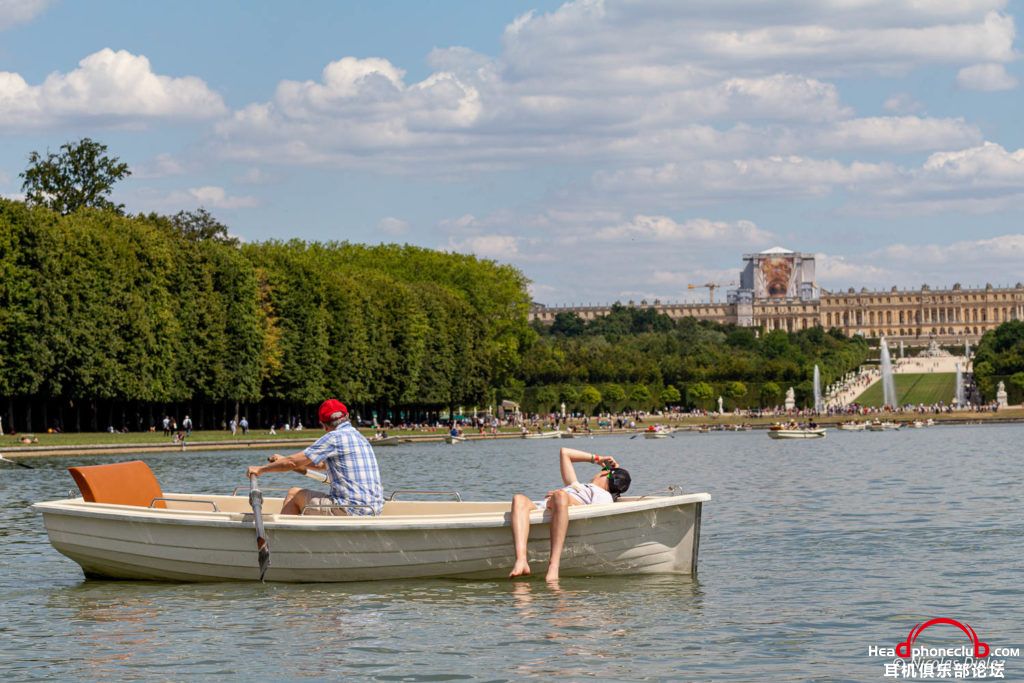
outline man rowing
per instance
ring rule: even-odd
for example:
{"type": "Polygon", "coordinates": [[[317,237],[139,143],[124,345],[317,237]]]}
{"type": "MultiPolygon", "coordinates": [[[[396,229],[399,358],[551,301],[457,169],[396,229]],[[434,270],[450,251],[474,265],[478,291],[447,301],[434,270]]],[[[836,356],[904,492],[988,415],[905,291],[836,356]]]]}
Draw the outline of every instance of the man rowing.
{"type": "Polygon", "coordinates": [[[362,515],[380,515],[383,505],[383,490],[377,462],[371,443],[350,423],[347,407],[341,402],[333,398],[323,402],[319,409],[318,418],[326,433],[305,450],[285,457],[274,454],[268,464],[248,467],[247,476],[283,471],[296,471],[302,473],[311,468],[327,472],[330,484],[330,493],[326,497],[320,491],[296,487],[289,489],[280,514],[362,515]]]}

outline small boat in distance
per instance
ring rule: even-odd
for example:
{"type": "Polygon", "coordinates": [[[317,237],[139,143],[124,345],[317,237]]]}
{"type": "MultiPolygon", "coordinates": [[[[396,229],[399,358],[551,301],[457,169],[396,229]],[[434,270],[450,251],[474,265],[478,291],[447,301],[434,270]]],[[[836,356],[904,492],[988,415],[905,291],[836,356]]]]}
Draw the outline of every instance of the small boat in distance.
{"type": "Polygon", "coordinates": [[[868,430],[877,432],[882,431],[892,431],[899,430],[902,425],[896,422],[890,421],[883,422],[876,419],[869,424],[867,428],[868,430]]]}
{"type": "Polygon", "coordinates": [[[453,435],[450,434],[445,436],[445,442],[448,444],[454,444],[463,442],[467,440],[465,436],[453,435]]]}
{"type": "Polygon", "coordinates": [[[645,439],[660,439],[669,438],[671,431],[660,426],[652,425],[642,432],[645,439]]]}
{"type": "Polygon", "coordinates": [[[867,428],[867,422],[860,422],[852,421],[850,422],[843,422],[838,425],[838,429],[844,431],[865,431],[867,428]]]}
{"type": "Polygon", "coordinates": [[[826,428],[816,427],[813,423],[807,426],[801,426],[794,423],[786,425],[774,425],[769,428],[768,434],[770,438],[777,439],[799,439],[822,438],[826,437],[826,428]]]}
{"type": "Polygon", "coordinates": [[[396,446],[400,444],[402,440],[399,436],[381,436],[368,439],[372,446],[396,446]]]}
{"type": "Polygon", "coordinates": [[[545,431],[541,432],[524,433],[523,438],[528,439],[555,439],[562,438],[563,432],[559,431],[545,431]]]}
{"type": "MultiPolygon", "coordinates": [[[[260,569],[253,534],[256,521],[246,493],[239,495],[164,493],[149,467],[142,460],[70,469],[83,496],[35,504],[54,548],[80,565],[87,578],[196,582],[209,581],[259,581],[260,569]]],[[[494,579],[507,577],[514,561],[508,501],[462,501],[456,492],[408,491],[404,494],[447,495],[454,500],[427,501],[398,500],[399,490],[388,497],[379,516],[281,515],[282,498],[264,498],[261,517],[270,554],[266,582],[332,582],[429,578],[494,579]]],[[[645,574],[696,574],[702,505],[711,499],[707,493],[680,494],[670,487],[669,494],[623,497],[613,503],[569,507],[570,522],[561,565],[561,576],[645,574]]],[[[543,577],[549,554],[549,511],[533,510],[528,553],[535,575],[543,577]]]]}

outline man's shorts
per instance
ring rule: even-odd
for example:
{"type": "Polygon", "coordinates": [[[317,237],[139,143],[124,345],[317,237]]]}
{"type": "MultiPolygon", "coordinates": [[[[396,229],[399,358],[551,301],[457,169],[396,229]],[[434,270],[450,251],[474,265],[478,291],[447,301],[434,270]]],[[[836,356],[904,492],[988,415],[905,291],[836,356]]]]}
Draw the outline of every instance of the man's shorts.
{"type": "Polygon", "coordinates": [[[347,516],[347,509],[339,506],[330,496],[325,496],[321,491],[310,489],[302,489],[307,497],[306,507],[302,513],[305,516],[347,516]]]}

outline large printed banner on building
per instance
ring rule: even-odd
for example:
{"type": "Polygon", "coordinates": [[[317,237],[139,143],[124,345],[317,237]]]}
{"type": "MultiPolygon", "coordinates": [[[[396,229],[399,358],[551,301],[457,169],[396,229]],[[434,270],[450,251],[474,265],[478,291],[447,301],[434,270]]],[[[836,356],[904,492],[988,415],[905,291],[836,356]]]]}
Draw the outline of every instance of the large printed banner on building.
{"type": "Polygon", "coordinates": [[[788,298],[794,298],[798,296],[798,273],[793,256],[784,256],[782,257],[773,257],[761,258],[756,272],[755,297],[788,298]]]}

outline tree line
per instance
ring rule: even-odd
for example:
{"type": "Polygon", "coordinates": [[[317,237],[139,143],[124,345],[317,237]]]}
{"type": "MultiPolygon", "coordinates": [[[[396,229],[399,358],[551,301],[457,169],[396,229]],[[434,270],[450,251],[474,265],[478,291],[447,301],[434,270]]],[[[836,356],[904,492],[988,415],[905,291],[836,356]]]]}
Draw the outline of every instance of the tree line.
{"type": "Polygon", "coordinates": [[[16,201],[0,200],[0,397],[6,398],[6,429],[29,430],[55,426],[65,429],[148,428],[166,409],[180,416],[190,412],[197,427],[216,427],[248,405],[264,422],[311,414],[308,408],[329,395],[339,395],[369,416],[372,411],[440,409],[494,399],[492,388],[512,381],[520,362],[520,353],[532,334],[526,323],[526,280],[517,269],[472,257],[398,245],[367,246],[344,243],[309,243],[298,240],[240,244],[206,211],[126,216],[111,208],[78,208],[68,213],[16,201]]]}
{"type": "Polygon", "coordinates": [[[787,389],[792,386],[799,405],[813,405],[813,367],[818,364],[823,388],[865,362],[869,352],[866,339],[848,338],[839,330],[826,331],[819,327],[792,333],[779,330],[770,332],[687,318],[676,320],[651,308],[639,308],[615,305],[608,315],[587,322],[572,312],[559,313],[550,326],[535,324],[536,341],[524,352],[518,391],[528,408],[542,412],[561,409],[561,404],[580,410],[650,410],[670,406],[714,408],[720,395],[726,409],[781,405],[787,389]]]}

